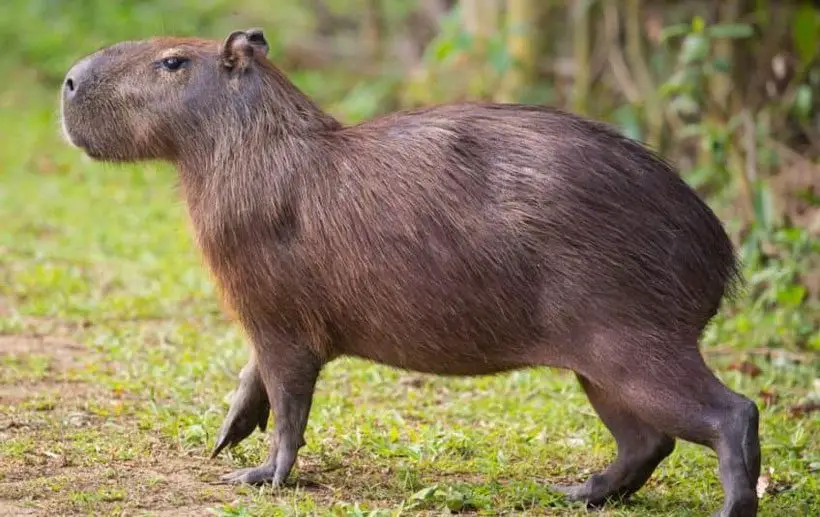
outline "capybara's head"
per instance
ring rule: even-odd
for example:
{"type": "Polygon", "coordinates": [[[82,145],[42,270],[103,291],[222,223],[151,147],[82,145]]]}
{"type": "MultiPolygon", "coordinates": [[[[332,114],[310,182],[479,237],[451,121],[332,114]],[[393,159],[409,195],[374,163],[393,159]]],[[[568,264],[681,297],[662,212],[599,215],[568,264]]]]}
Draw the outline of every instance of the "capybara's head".
{"type": "Polygon", "coordinates": [[[122,42],[102,49],[77,62],[67,73],[61,93],[62,125],[66,138],[94,159],[112,161],[130,161],[150,159],[175,159],[180,152],[190,152],[191,141],[206,146],[217,125],[221,131],[231,131],[261,107],[259,99],[267,85],[278,76],[267,58],[268,46],[261,29],[234,31],[222,41],[181,38],[156,38],[151,40],[122,42]]]}

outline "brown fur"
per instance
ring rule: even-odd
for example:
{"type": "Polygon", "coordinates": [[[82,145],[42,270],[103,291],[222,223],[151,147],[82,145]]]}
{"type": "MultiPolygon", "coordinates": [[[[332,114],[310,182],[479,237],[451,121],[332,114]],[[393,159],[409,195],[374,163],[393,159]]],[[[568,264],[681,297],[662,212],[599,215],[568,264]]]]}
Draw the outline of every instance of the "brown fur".
{"type": "Polygon", "coordinates": [[[69,72],[63,101],[64,128],[71,141],[95,158],[113,161],[166,160],[176,164],[197,240],[215,277],[253,345],[254,355],[245,370],[217,449],[243,439],[257,424],[264,429],[270,403],[276,419],[269,460],[261,467],[238,472],[230,481],[285,481],[300,446],[316,378],[323,364],[345,354],[411,370],[450,375],[490,374],[529,366],[547,365],[575,370],[593,405],[618,441],[619,456],[608,470],[565,492],[593,504],[637,491],[680,437],[717,449],[727,499],[722,515],[755,515],[757,504],[754,488],[759,470],[756,408],[751,401],[726,389],[709,371],[698,352],[697,339],[739,276],[732,246],[716,216],[662,159],[609,127],[555,109],[527,105],[454,104],[392,114],[346,127],[303,96],[265,56],[261,35],[238,32],[221,41],[164,38],[115,45],[90,56],[69,72]],[[172,52],[190,59],[182,69],[170,72],[153,63],[172,52]]]}

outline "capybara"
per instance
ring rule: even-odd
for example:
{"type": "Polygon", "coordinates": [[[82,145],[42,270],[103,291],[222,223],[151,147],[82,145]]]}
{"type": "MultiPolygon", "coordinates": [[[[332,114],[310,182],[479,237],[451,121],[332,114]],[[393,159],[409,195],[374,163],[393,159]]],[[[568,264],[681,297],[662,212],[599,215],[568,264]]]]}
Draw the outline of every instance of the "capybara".
{"type": "Polygon", "coordinates": [[[274,418],[269,455],[264,464],[223,476],[224,483],[283,483],[302,446],[317,377],[324,364],[340,356],[352,356],[403,369],[445,375],[484,375],[543,365],[571,370],[618,445],[614,463],[581,485],[557,488],[592,507],[636,492],[681,439],[711,447],[717,454],[725,501],[720,516],[756,516],[758,503],[755,488],[760,468],[757,405],[725,387],[707,366],[698,348],[701,331],[742,281],[734,249],[719,219],[669,164],[646,147],[602,123],[543,106],[468,102],[395,112],[353,125],[340,123],[294,86],[269,60],[262,30],[233,31],[223,40],[166,37],[117,43],[80,60],[68,71],[61,94],[63,130],[69,141],[94,159],[111,162],[162,160],[175,164],[198,245],[225,301],[248,336],[252,349],[212,455],[246,438],[257,426],[264,431],[271,408],[274,418]]]}

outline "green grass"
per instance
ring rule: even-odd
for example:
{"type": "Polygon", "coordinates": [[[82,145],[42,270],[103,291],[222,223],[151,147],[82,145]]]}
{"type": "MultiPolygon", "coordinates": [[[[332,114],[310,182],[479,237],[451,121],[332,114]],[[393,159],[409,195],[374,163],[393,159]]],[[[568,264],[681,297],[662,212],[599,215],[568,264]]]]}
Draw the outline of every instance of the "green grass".
{"type": "MultiPolygon", "coordinates": [[[[171,168],[157,165],[121,166],[93,164],[59,139],[54,96],[21,77],[21,87],[0,96],[0,437],[0,513],[14,514],[26,507],[47,514],[130,514],[202,515],[209,509],[219,515],[317,514],[354,515],[455,511],[503,514],[583,515],[587,511],[547,489],[548,483],[578,481],[606,465],[614,453],[613,442],[569,373],[542,369],[469,379],[422,376],[356,360],[339,360],[322,372],[306,439],[291,486],[279,490],[212,485],[219,475],[263,460],[267,438],[258,432],[219,460],[207,459],[226,408],[224,400],[248,354],[241,333],[221,313],[211,284],[192,241],[171,168]]],[[[761,516],[820,515],[820,413],[793,414],[792,408],[820,395],[818,362],[805,347],[817,343],[815,306],[796,303],[791,276],[769,286],[772,303],[742,301],[722,314],[707,336],[710,361],[729,386],[757,400],[762,410],[761,433],[764,471],[771,481],[761,506],[761,516]],[[766,357],[744,353],[764,345],[787,348],[791,354],[766,357]],[[761,369],[755,377],[728,366],[745,359],[761,369]],[[753,339],[758,325],[766,337],[753,339]]],[[[723,498],[711,450],[682,442],[631,502],[606,506],[601,515],[705,515],[720,507],[723,498]]]]}

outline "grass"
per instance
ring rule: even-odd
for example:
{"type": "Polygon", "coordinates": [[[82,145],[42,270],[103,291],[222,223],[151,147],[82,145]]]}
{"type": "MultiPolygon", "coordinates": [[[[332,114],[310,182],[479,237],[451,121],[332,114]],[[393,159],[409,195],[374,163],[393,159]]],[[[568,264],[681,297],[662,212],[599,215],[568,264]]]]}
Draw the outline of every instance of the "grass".
{"type": "MultiPolygon", "coordinates": [[[[226,515],[390,515],[455,511],[486,514],[584,515],[587,511],[549,490],[548,483],[578,481],[606,465],[614,453],[613,442],[569,373],[542,369],[469,379],[440,378],[400,371],[357,360],[342,360],[328,366],[320,379],[304,448],[290,486],[280,490],[213,485],[220,474],[259,462],[266,453],[266,437],[257,432],[229,454],[207,460],[226,407],[225,398],[248,354],[241,333],[221,314],[211,284],[191,240],[172,169],[161,165],[121,166],[93,164],[59,140],[53,93],[21,77],[17,88],[0,96],[0,423],[0,514],[33,514],[226,515]]],[[[815,319],[796,303],[772,321],[768,306],[751,304],[723,313],[708,334],[706,348],[713,351],[729,342],[731,349],[707,356],[729,386],[757,400],[762,412],[763,466],[770,486],[762,501],[761,516],[820,515],[820,419],[817,412],[799,412],[794,408],[820,395],[820,370],[814,357],[776,338],[785,333],[793,340],[817,342],[815,319]],[[755,355],[745,352],[757,344],[790,346],[792,354],[755,355]],[[768,321],[765,343],[751,339],[757,321],[768,321]]],[[[714,454],[702,447],[681,443],[631,502],[607,506],[600,515],[707,515],[723,503],[714,454]]]]}

